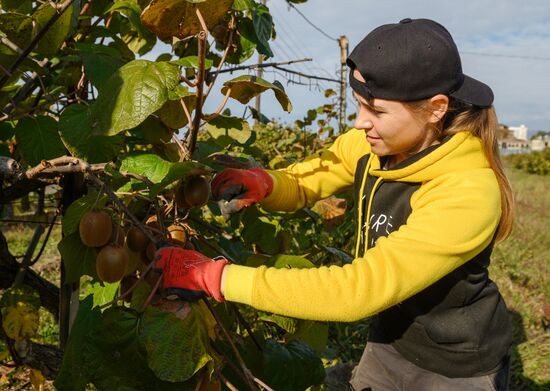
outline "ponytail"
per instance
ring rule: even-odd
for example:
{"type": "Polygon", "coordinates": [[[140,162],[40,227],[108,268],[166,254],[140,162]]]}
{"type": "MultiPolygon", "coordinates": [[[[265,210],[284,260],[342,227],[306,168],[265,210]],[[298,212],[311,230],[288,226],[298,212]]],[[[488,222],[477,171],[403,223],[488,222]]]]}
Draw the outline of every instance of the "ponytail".
{"type": "Polygon", "coordinates": [[[443,120],[442,129],[442,135],[448,135],[457,133],[466,129],[470,130],[472,134],[480,138],[482,142],[484,153],[488,161],[496,176],[501,195],[501,218],[496,237],[496,241],[501,241],[508,237],[512,230],[514,222],[515,215],[513,194],[510,183],[505,173],[503,165],[500,156],[497,137],[498,131],[498,121],[494,107],[486,108],[480,108],[463,104],[455,100],[451,99],[448,113],[443,120]]]}

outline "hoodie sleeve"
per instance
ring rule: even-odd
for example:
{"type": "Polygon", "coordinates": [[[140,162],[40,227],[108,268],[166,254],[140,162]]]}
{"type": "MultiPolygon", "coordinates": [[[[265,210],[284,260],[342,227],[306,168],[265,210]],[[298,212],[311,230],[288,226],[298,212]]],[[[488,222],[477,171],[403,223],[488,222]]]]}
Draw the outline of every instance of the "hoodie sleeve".
{"type": "Polygon", "coordinates": [[[356,129],[352,129],[346,133],[338,137],[331,147],[308,158],[302,162],[293,164],[284,169],[268,171],[274,181],[273,192],[261,204],[264,208],[274,211],[294,211],[312,204],[316,201],[337,193],[353,185],[355,171],[358,160],[366,154],[370,153],[370,147],[366,139],[364,131],[356,129]]]}
{"type": "Polygon", "coordinates": [[[225,299],[251,305],[258,309],[297,318],[328,321],[355,321],[374,314],[399,303],[426,288],[478,254],[491,243],[500,218],[500,192],[493,172],[489,169],[469,170],[438,178],[421,187],[411,199],[413,210],[406,224],[386,237],[379,238],[375,246],[367,251],[364,257],[358,258],[348,265],[323,267],[308,269],[278,269],[264,267],[254,268],[231,264],[227,270],[224,288],[225,299]]]}

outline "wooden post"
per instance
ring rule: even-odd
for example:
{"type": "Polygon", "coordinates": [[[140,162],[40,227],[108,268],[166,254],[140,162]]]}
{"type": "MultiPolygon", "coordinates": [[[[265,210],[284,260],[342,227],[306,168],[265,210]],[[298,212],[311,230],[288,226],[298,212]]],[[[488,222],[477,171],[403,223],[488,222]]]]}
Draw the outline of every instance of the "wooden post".
{"type": "MultiPolygon", "coordinates": [[[[256,126],[259,124],[261,116],[261,94],[258,94],[255,99],[255,108],[257,112],[258,117],[254,120],[254,126],[256,126]]],[[[261,66],[257,68],[256,75],[259,79],[263,77],[263,67],[262,69],[261,65],[263,62],[263,55],[259,53],[258,58],[258,64],[261,66]]],[[[261,0],[261,4],[266,5],[266,0],[261,0]]]]}
{"type": "Polygon", "coordinates": [[[347,69],[346,60],[348,56],[348,44],[349,42],[346,36],[340,36],[338,41],[340,48],[340,58],[341,64],[340,79],[339,118],[339,133],[343,132],[345,125],[347,104],[346,100],[347,80],[347,69]]]}

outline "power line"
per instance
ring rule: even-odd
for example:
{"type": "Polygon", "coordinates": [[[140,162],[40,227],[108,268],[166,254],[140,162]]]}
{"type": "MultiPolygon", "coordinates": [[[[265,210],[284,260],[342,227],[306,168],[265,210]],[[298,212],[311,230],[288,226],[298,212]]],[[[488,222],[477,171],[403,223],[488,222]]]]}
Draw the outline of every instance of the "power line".
{"type": "Polygon", "coordinates": [[[326,37],[331,40],[338,41],[337,39],[332,37],[312,22],[299,10],[293,4],[288,1],[287,0],[288,5],[292,8],[309,24],[314,28],[321,33],[326,37]]]}
{"type": "Polygon", "coordinates": [[[526,59],[535,60],[550,61],[550,57],[529,56],[515,55],[500,54],[486,53],[475,52],[465,51],[460,51],[462,54],[473,55],[492,57],[502,57],[509,58],[526,59]]]}
{"type": "Polygon", "coordinates": [[[304,74],[304,73],[291,70],[277,65],[273,65],[273,67],[277,69],[288,73],[293,74],[310,79],[321,80],[333,82],[340,83],[340,80],[329,78],[312,75],[304,74]]]}

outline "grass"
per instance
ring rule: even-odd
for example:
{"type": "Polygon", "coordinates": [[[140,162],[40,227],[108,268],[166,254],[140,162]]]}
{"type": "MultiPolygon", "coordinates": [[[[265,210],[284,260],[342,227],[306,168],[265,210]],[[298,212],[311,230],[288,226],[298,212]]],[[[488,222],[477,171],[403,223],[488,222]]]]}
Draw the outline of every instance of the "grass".
{"type": "Polygon", "coordinates": [[[514,169],[509,168],[508,173],[515,195],[517,211],[516,223],[512,235],[506,240],[495,247],[490,272],[491,277],[497,284],[504,297],[512,316],[514,327],[514,345],[512,355],[512,369],[511,390],[550,390],[550,332],[543,306],[550,304],[550,232],[550,176],[531,175],[514,169]]]}
{"type": "MultiPolygon", "coordinates": [[[[512,354],[512,375],[510,391],[519,391],[550,390],[550,335],[548,313],[544,314],[544,305],[550,305],[550,176],[531,175],[509,168],[508,173],[514,190],[517,207],[516,225],[512,234],[508,239],[495,247],[490,273],[491,277],[498,285],[509,308],[514,325],[514,342],[512,354]]],[[[33,268],[39,273],[58,286],[60,257],[56,247],[61,237],[61,226],[56,226],[40,260],[33,268]]],[[[0,228],[6,237],[12,255],[23,255],[34,230],[32,225],[8,225],[0,223],[0,228]]],[[[5,369],[0,365],[0,389],[31,389],[28,379],[28,369],[22,369],[5,374],[5,369]]],[[[52,344],[57,344],[59,330],[52,316],[41,310],[41,322],[36,342],[52,344]]],[[[47,382],[46,389],[51,389],[51,382],[47,382]]]]}

